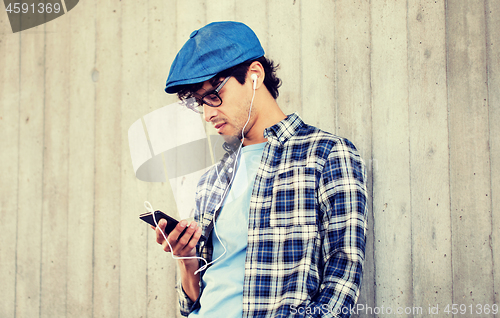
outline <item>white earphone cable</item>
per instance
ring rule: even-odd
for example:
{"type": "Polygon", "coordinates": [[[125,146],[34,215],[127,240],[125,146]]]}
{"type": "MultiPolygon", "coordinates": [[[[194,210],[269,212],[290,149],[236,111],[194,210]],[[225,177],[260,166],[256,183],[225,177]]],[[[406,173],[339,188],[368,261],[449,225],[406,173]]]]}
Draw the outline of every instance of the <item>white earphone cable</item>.
{"type": "MultiPolygon", "coordinates": [[[[253,81],[253,93],[250,106],[247,120],[245,124],[242,129],[242,139],[237,151],[234,162],[233,167],[233,174],[227,186],[222,195],[220,200],[215,209],[216,212],[221,206],[227,193],[230,188],[235,176],[236,172],[236,168],[238,160],[243,143],[245,139],[244,132],[245,129],[248,124],[251,117],[251,111],[253,106],[253,102],[255,97],[256,84],[256,78],[252,77],[253,81]]],[[[223,242],[219,236],[216,227],[216,223],[214,219],[214,224],[213,228],[216,236],[218,240],[221,244],[225,251],[216,259],[208,263],[206,259],[198,256],[182,257],[174,256],[172,247],[163,230],[160,230],[171,251],[171,255],[173,259],[197,259],[202,260],[206,263],[193,273],[195,275],[204,270],[210,265],[217,261],[226,254],[227,250],[223,242]]],[[[158,224],[156,218],[154,214],[155,212],[151,205],[148,201],[144,201],[144,205],[147,211],[152,213],[154,222],[158,229],[158,224]]],[[[219,172],[217,166],[215,166],[217,175],[216,183],[220,178],[219,172]]],[[[205,206],[205,211],[208,204],[208,199],[205,206]]]]}
{"type": "MultiPolygon", "coordinates": [[[[230,188],[233,180],[236,173],[236,167],[242,146],[245,139],[244,131],[251,117],[251,112],[255,95],[255,84],[253,88],[253,93],[250,106],[247,120],[242,130],[242,139],[235,157],[235,160],[233,165],[233,169],[234,173],[223,194],[220,200],[215,209],[216,212],[222,204],[224,199],[227,192],[230,188]]],[[[226,254],[227,250],[225,246],[219,236],[216,227],[216,223],[214,220],[214,233],[224,249],[224,252],[218,257],[214,260],[209,263],[207,263],[198,269],[195,273],[196,275],[200,271],[204,270],[210,265],[216,262],[226,254]]],[[[221,177],[218,170],[216,166],[217,180],[221,177]]]]}

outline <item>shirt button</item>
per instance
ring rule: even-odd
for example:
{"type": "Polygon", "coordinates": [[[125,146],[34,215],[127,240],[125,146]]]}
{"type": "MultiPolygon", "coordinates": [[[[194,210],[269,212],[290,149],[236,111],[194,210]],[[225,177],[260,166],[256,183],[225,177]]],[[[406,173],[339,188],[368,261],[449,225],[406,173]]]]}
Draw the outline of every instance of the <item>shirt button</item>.
{"type": "Polygon", "coordinates": [[[233,168],[229,168],[228,171],[230,173],[234,172],[233,171],[233,168]]]}

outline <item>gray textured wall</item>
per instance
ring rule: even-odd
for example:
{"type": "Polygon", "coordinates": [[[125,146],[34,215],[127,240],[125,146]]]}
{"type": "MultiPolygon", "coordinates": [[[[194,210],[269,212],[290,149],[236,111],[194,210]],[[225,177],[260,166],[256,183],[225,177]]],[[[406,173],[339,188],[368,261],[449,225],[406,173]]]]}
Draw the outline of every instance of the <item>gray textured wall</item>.
{"type": "Polygon", "coordinates": [[[135,119],[176,100],[162,92],[170,64],[191,31],[215,20],[238,20],[250,25],[260,38],[268,56],[280,63],[283,82],[279,103],[285,113],[298,112],[306,122],[350,139],[356,144],[368,166],[371,199],[367,261],[360,304],[376,310],[421,307],[422,313],[399,315],[359,313],[359,317],[429,316],[429,306],[439,306],[439,317],[452,317],[443,310],[450,304],[465,305],[467,312],[456,317],[496,317],[484,307],[499,302],[500,246],[500,0],[435,0],[239,1],[153,0],[119,1],[82,0],[71,12],[42,26],[12,34],[5,11],[0,12],[0,317],[176,317],[175,264],[154,242],[153,232],[138,219],[144,199],[165,210],[174,203],[168,184],[148,184],[134,178],[126,132],[135,119]]]}

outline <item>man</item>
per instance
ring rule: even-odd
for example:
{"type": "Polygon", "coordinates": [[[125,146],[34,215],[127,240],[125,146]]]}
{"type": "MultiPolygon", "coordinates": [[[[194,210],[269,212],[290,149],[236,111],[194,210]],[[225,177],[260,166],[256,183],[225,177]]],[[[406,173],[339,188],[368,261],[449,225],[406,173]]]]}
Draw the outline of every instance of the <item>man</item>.
{"type": "MultiPolygon", "coordinates": [[[[181,99],[194,98],[206,121],[211,123],[232,147],[220,163],[206,173],[198,183],[195,220],[189,224],[184,220],[167,236],[170,247],[161,234],[166,224],[163,219],[156,230],[157,242],[180,259],[181,282],[179,288],[181,314],[191,317],[348,317],[358,297],[364,258],[366,222],[366,180],[364,164],[353,144],[346,140],[305,124],[297,114],[285,115],[276,102],[280,80],[276,77],[274,64],[264,57],[264,51],[252,30],[243,24],[234,22],[220,22],[210,24],[192,33],[172,64],[166,86],[166,93],[177,93],[181,99]],[[209,238],[205,244],[197,242],[202,234],[209,238]],[[205,262],[192,257],[203,257],[210,265],[206,269],[205,262]]],[[[319,105],[305,105],[305,109],[319,105]]]]}

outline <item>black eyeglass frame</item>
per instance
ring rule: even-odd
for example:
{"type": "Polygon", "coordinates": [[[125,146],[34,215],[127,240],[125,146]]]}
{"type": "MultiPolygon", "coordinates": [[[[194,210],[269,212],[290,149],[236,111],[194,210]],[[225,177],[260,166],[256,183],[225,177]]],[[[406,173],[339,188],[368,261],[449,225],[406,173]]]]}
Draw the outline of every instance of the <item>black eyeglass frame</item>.
{"type": "Polygon", "coordinates": [[[213,107],[219,107],[222,103],[222,99],[219,94],[219,92],[230,78],[232,76],[228,76],[219,84],[215,90],[208,92],[202,96],[199,100],[199,107],[202,107],[204,103],[208,106],[213,107]],[[210,100],[204,100],[211,95],[215,95],[219,101],[218,104],[214,104],[209,101],[210,100]]]}

